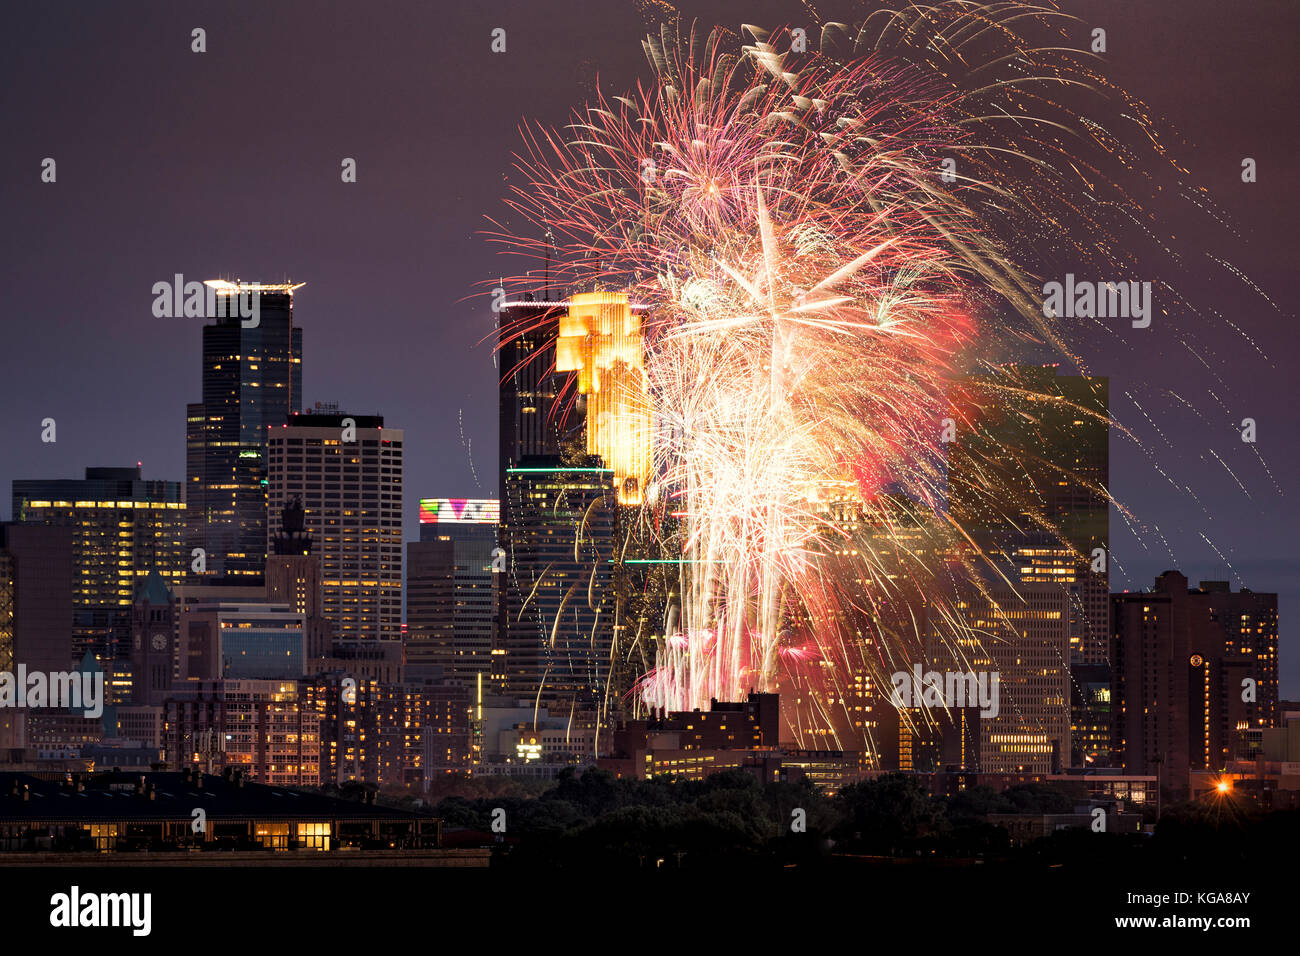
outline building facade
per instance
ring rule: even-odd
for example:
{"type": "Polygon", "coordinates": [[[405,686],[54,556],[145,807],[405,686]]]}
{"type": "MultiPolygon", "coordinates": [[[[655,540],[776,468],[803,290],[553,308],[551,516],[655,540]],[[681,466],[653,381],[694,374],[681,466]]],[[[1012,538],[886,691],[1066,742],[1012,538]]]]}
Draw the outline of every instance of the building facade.
{"type": "Polygon", "coordinates": [[[401,640],[402,586],[403,431],[384,427],[382,416],[353,416],[331,412],[296,415],[269,430],[270,541],[282,535],[284,508],[295,500],[301,503],[303,530],[313,541],[311,553],[320,560],[321,614],[330,623],[334,640],[401,640]]]}
{"type": "Polygon", "coordinates": [[[220,318],[203,328],[201,401],[187,405],[186,548],[202,548],[204,574],[261,577],[267,552],[267,429],[281,426],[289,415],[301,409],[302,331],[294,326],[293,303],[299,284],[219,283],[222,294],[257,295],[258,322],[247,327],[239,317],[220,318]]]}
{"type": "Polygon", "coordinates": [[[448,679],[468,687],[475,685],[481,675],[490,681],[496,611],[493,563],[497,548],[499,502],[495,499],[420,499],[420,541],[407,544],[406,593],[406,660],[412,664],[440,666],[448,679]]]}
{"type": "Polygon", "coordinates": [[[1056,584],[1069,595],[1070,660],[1082,664],[1105,663],[1108,650],[1109,538],[1109,384],[1105,377],[1059,375],[1054,367],[1008,366],[988,376],[970,376],[961,383],[954,412],[956,435],[949,445],[948,480],[952,513],[994,563],[1011,579],[1027,584],[1056,584]]]}
{"type": "Polygon", "coordinates": [[[1246,749],[1250,732],[1274,726],[1277,712],[1277,595],[1230,591],[1226,582],[1202,582],[1200,588],[1190,589],[1185,575],[1169,570],[1157,577],[1152,591],[1112,594],[1112,751],[1114,760],[1131,773],[1161,775],[1163,786],[1186,793],[1190,772],[1219,771],[1246,749]]]}
{"type": "Polygon", "coordinates": [[[74,582],[73,607],[75,659],[90,650],[107,670],[130,658],[131,608],[134,593],[152,572],[158,573],[169,587],[182,581],[191,561],[185,540],[186,507],[180,482],[143,479],[140,466],[121,468],[86,468],[84,479],[16,480],[12,483],[13,513],[16,521],[61,526],[73,529],[74,582]]]}

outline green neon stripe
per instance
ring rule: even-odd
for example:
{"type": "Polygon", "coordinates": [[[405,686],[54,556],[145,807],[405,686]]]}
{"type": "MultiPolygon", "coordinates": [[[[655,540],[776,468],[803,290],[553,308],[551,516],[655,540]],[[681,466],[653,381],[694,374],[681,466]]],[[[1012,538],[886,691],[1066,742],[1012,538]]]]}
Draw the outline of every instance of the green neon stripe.
{"type": "Polygon", "coordinates": [[[507,470],[507,474],[542,473],[612,473],[613,469],[597,468],[511,468],[507,470]]]}

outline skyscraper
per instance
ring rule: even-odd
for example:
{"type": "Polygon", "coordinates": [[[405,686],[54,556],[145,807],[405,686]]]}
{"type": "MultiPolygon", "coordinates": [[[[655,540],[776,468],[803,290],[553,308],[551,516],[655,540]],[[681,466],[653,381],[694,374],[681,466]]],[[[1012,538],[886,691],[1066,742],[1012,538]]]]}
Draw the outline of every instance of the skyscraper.
{"type": "Polygon", "coordinates": [[[143,479],[141,466],[121,468],[87,468],[83,479],[15,480],[12,484],[13,513],[16,521],[64,526],[72,529],[74,566],[73,623],[73,653],[76,660],[89,650],[112,676],[112,661],[127,661],[131,655],[131,605],[138,586],[154,571],[169,585],[181,582],[191,562],[185,543],[185,509],[180,482],[143,479]]]}
{"type": "Polygon", "coordinates": [[[614,471],[589,450],[586,428],[587,396],[581,392],[578,371],[555,371],[562,317],[568,314],[568,302],[526,300],[506,303],[500,315],[500,431],[501,545],[504,564],[499,590],[498,649],[494,656],[493,681],[507,693],[532,700],[556,715],[573,716],[575,725],[598,725],[608,703],[612,644],[611,586],[617,519],[614,471]]]}
{"type": "Polygon", "coordinates": [[[1070,674],[1068,650],[1069,595],[1057,584],[1031,583],[1012,586],[988,582],[982,586],[963,584],[957,606],[963,625],[959,630],[943,619],[931,622],[931,640],[926,664],[941,672],[997,674],[999,688],[997,713],[979,717],[979,768],[984,773],[1059,773],[1069,762],[1071,754],[1070,674]]]}
{"type": "Polygon", "coordinates": [[[1109,549],[1108,379],[1100,377],[1058,375],[1054,367],[1010,366],[985,376],[971,376],[963,382],[964,401],[959,409],[956,439],[949,447],[949,486],[952,512],[990,557],[1009,571],[1007,578],[1025,583],[1056,583],[1069,593],[1070,661],[1081,664],[1106,663],[1108,635],[1109,549]]]}
{"type": "Polygon", "coordinates": [[[590,726],[601,720],[609,701],[612,634],[612,586],[616,505],[611,470],[598,465],[578,466],[530,461],[507,470],[504,480],[503,550],[505,554],[504,691],[510,695],[537,701],[554,715],[574,715],[575,726],[590,726]]]}
{"type": "Polygon", "coordinates": [[[207,574],[258,577],[263,573],[267,548],[267,483],[266,444],[268,427],[282,425],[290,414],[301,410],[301,330],[293,326],[293,295],[304,284],[223,283],[218,294],[258,294],[257,324],[235,317],[220,318],[203,329],[202,400],[187,407],[186,548],[203,548],[207,574]]]}
{"type": "Polygon", "coordinates": [[[324,411],[294,416],[269,430],[270,540],[282,535],[283,508],[295,498],[302,502],[304,530],[313,538],[312,553],[321,560],[322,615],[332,623],[334,641],[400,640],[402,607],[403,430],[384,428],[382,416],[356,416],[324,411]]]}
{"type": "Polygon", "coordinates": [[[420,541],[407,544],[406,589],[406,663],[439,665],[448,681],[474,687],[479,675],[490,682],[494,625],[496,620],[493,562],[499,519],[499,500],[432,498],[419,500],[420,541]]]}

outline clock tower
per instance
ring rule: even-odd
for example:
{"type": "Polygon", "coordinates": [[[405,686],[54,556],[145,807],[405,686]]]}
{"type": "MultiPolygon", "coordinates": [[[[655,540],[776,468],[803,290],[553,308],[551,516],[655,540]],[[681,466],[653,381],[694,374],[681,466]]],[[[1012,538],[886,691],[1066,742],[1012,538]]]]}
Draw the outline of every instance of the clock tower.
{"type": "Polygon", "coordinates": [[[174,669],[174,643],[176,599],[157,570],[151,570],[143,583],[138,586],[133,600],[132,619],[132,686],[131,703],[139,705],[159,706],[164,702],[171,689],[174,669]]]}

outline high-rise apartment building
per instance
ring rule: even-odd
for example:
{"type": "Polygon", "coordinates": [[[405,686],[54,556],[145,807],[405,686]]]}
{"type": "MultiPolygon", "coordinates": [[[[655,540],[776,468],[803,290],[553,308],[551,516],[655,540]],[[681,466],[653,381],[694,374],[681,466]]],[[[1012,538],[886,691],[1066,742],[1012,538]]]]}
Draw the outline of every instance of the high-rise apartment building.
{"type": "Polygon", "coordinates": [[[1187,578],[1175,570],[1161,574],[1150,591],[1112,595],[1112,754],[1129,774],[1160,774],[1164,786],[1178,792],[1188,792],[1190,771],[1218,771],[1244,751],[1249,731],[1275,726],[1277,707],[1277,594],[1231,592],[1226,582],[1202,582],[1199,588],[1189,590],[1187,578]]]}
{"type": "Polygon", "coordinates": [[[419,500],[420,541],[407,544],[406,585],[406,659],[409,665],[438,665],[447,679],[468,687],[476,684],[479,675],[490,681],[494,626],[496,619],[493,561],[499,520],[499,502],[495,499],[463,499],[431,498],[419,500]]]}
{"type": "Polygon", "coordinates": [[[257,322],[227,316],[203,328],[202,399],[187,406],[186,547],[202,548],[206,574],[258,577],[263,573],[267,548],[268,513],[266,444],[268,428],[281,426],[290,414],[301,410],[301,329],[293,327],[293,294],[304,284],[219,283],[218,294],[257,295],[257,322]]]}
{"type": "Polygon", "coordinates": [[[401,640],[402,586],[403,430],[384,427],[383,417],[321,412],[296,415],[268,430],[268,477],[271,515],[269,537],[273,541],[282,535],[284,508],[295,500],[301,503],[303,529],[312,539],[312,555],[320,559],[321,613],[331,623],[334,641],[401,640]]]}
{"type": "Polygon", "coordinates": [[[241,769],[253,782],[292,787],[320,786],[320,716],[312,685],[306,681],[232,680],[191,681],[176,688],[164,706],[164,734],[166,761],[171,768],[198,765],[208,773],[220,773],[227,767],[241,769]]]}
{"type": "Polygon", "coordinates": [[[79,659],[88,649],[111,673],[114,661],[126,661],[131,655],[131,608],[134,595],[151,573],[159,574],[167,586],[181,582],[191,562],[185,543],[185,509],[180,482],[143,479],[141,466],[121,468],[87,468],[83,479],[15,480],[12,484],[13,515],[16,521],[67,527],[72,531],[74,571],[73,612],[73,659],[79,659]]]}

